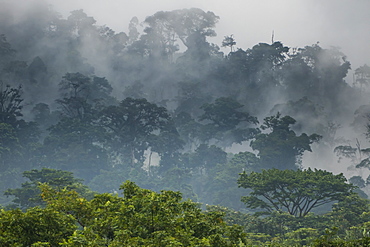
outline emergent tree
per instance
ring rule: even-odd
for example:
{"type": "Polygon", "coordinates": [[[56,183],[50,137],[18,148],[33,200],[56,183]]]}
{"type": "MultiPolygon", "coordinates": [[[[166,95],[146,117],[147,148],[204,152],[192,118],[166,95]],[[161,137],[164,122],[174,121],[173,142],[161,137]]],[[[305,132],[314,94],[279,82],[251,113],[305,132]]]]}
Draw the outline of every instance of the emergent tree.
{"type": "Polygon", "coordinates": [[[242,201],[250,208],[260,208],[264,210],[268,213],[275,211],[286,211],[290,214],[297,217],[304,217],[313,209],[324,204],[335,201],[350,195],[355,186],[351,184],[346,183],[346,178],[341,174],[335,175],[330,172],[316,169],[312,170],[310,168],[306,170],[284,170],[274,169],[264,170],[260,173],[254,172],[249,173],[244,172],[240,174],[238,181],[239,187],[253,190],[248,196],[242,197],[242,201]]]}

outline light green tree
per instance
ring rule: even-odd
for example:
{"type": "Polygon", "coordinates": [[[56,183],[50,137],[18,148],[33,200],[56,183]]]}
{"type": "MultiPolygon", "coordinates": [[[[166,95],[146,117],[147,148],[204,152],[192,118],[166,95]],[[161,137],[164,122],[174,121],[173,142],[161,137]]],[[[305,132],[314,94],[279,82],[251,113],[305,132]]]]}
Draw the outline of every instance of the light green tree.
{"type": "Polygon", "coordinates": [[[223,213],[213,211],[203,212],[196,203],[189,201],[183,201],[180,192],[164,191],[157,193],[146,189],[142,189],[132,182],[127,181],[121,187],[124,197],[110,194],[99,194],[89,201],[82,197],[75,191],[66,189],[56,190],[46,184],[41,185],[41,196],[48,203],[45,209],[35,208],[29,209],[25,214],[18,210],[4,211],[0,215],[0,243],[11,243],[22,246],[29,246],[33,244],[48,244],[54,246],[58,244],[65,246],[192,246],[239,246],[247,241],[241,228],[237,226],[227,226],[223,219],[223,213]],[[28,212],[34,212],[38,212],[39,217],[33,217],[28,221],[24,218],[28,212]],[[23,236],[19,237],[21,229],[31,228],[31,230],[23,232],[23,236]],[[48,229],[48,223],[52,224],[50,228],[50,236],[46,236],[48,229]],[[44,220],[52,216],[51,221],[44,220]],[[13,223],[19,218],[19,224],[13,223]],[[76,225],[81,227],[76,230],[76,225]]]}

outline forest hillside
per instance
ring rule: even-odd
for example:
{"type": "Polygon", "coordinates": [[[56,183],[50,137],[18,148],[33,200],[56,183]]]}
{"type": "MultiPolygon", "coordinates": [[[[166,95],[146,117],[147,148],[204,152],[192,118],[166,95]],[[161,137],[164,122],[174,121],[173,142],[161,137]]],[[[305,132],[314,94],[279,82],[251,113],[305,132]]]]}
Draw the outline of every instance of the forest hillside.
{"type": "MultiPolygon", "coordinates": [[[[1,213],[4,221],[13,214],[23,217],[39,212],[55,215],[61,212],[80,212],[83,217],[66,214],[59,220],[67,223],[63,236],[96,234],[112,246],[123,241],[125,234],[147,238],[160,228],[138,229],[136,233],[119,232],[91,223],[92,215],[99,214],[100,209],[115,210],[121,205],[136,205],[136,197],[146,198],[150,195],[161,204],[174,200],[172,216],[179,220],[174,226],[199,223],[182,221],[181,214],[194,215],[213,234],[195,236],[179,240],[179,232],[156,240],[175,238],[183,244],[205,246],[242,246],[250,241],[267,242],[275,237],[288,244],[285,240],[305,235],[320,242],[326,228],[339,227],[331,236],[343,234],[351,227],[367,228],[369,210],[367,199],[370,187],[369,100],[370,67],[365,64],[355,69],[338,47],[321,47],[319,42],[296,48],[287,47],[283,42],[272,39],[271,43],[260,43],[248,48],[241,48],[232,34],[225,36],[219,45],[209,40],[216,35],[216,25],[223,20],[215,13],[196,8],[155,12],[144,20],[133,17],[128,25],[128,32],[117,32],[106,26],[97,25],[93,16],[89,16],[82,10],[73,10],[66,19],[45,3],[18,19],[8,12],[0,12],[0,200],[5,210],[1,213]],[[66,209],[62,200],[80,200],[83,208],[66,209]],[[75,225],[84,228],[84,219],[91,227],[88,233],[76,233],[75,225]],[[130,196],[116,197],[119,186],[130,196]],[[225,219],[215,231],[213,224],[221,217],[225,219]],[[50,198],[53,190],[63,199],[50,198]]],[[[72,238],[62,237],[52,240],[72,247],[72,238]]],[[[109,220],[114,216],[106,214],[102,219],[109,220]]],[[[120,210],[121,214],[129,213],[129,208],[120,210]]],[[[116,227],[123,227],[124,222],[117,222],[116,227]]],[[[154,217],[167,214],[158,211],[154,217]]]]}

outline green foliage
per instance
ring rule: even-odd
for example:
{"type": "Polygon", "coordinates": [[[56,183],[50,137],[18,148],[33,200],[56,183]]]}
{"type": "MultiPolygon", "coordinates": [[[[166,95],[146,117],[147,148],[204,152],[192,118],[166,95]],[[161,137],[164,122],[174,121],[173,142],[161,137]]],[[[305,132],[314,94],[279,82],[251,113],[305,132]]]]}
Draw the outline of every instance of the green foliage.
{"type": "MultiPolygon", "coordinates": [[[[22,170],[27,169],[37,164],[40,159],[40,152],[39,152],[41,145],[38,141],[40,132],[36,123],[34,122],[28,122],[21,118],[23,115],[22,111],[23,105],[22,86],[14,87],[7,85],[4,89],[3,84],[0,80],[0,158],[1,178],[0,189],[1,193],[11,186],[16,185],[22,170]]],[[[0,201],[6,201],[6,198],[1,198],[0,201]]]]}
{"type": "Polygon", "coordinates": [[[342,103],[341,92],[346,92],[351,95],[353,92],[348,86],[344,79],[350,69],[350,62],[346,60],[346,57],[338,48],[334,47],[327,49],[322,48],[319,44],[313,44],[313,45],[298,49],[296,53],[287,62],[283,64],[283,68],[284,72],[283,77],[283,83],[286,87],[288,94],[294,92],[295,97],[301,98],[305,96],[309,97],[312,101],[324,106],[325,106],[330,116],[335,116],[335,114],[343,114],[343,108],[339,109],[337,106],[342,103]]]}
{"type": "Polygon", "coordinates": [[[266,217],[261,217],[254,214],[246,213],[219,206],[207,206],[207,211],[216,211],[223,212],[225,222],[230,225],[237,224],[243,227],[245,233],[246,233],[248,246],[299,246],[308,245],[318,238],[319,236],[323,234],[326,227],[331,224],[328,218],[329,217],[310,214],[303,218],[297,218],[285,212],[274,212],[270,215],[266,217]]]}
{"type": "Polygon", "coordinates": [[[260,173],[252,172],[248,174],[245,172],[241,173],[238,182],[240,187],[252,189],[250,195],[242,198],[242,200],[249,208],[260,208],[268,212],[279,211],[283,210],[297,217],[305,217],[312,209],[330,202],[341,199],[345,196],[349,195],[355,186],[346,183],[346,178],[341,174],[335,175],[330,172],[322,170],[311,170],[310,168],[306,170],[282,170],[274,169],[264,170],[260,173]]]}
{"type": "MultiPolygon", "coordinates": [[[[180,152],[184,146],[185,142],[181,139],[179,134],[171,121],[171,123],[157,135],[151,137],[151,142],[150,152],[155,152],[159,155],[160,159],[159,165],[161,171],[165,171],[178,164],[181,155],[180,152]]],[[[149,174],[151,168],[149,162],[149,174]]],[[[148,161],[151,162],[151,156],[148,161]]]]}
{"type": "Polygon", "coordinates": [[[259,163],[260,161],[259,160],[254,153],[248,152],[239,152],[239,153],[234,155],[230,161],[231,164],[237,166],[242,166],[242,169],[244,169],[249,172],[250,171],[258,171],[259,167],[260,167],[259,163]]]}
{"type": "Polygon", "coordinates": [[[136,161],[143,162],[144,158],[144,151],[148,149],[154,142],[150,141],[157,138],[159,133],[171,127],[171,118],[164,107],[160,107],[147,101],[146,99],[139,99],[127,98],[120,102],[119,106],[109,106],[104,109],[99,120],[99,124],[105,128],[111,135],[109,140],[109,144],[114,151],[124,154],[127,160],[133,165],[136,161]]]}
{"type": "Polygon", "coordinates": [[[369,204],[369,200],[362,198],[357,194],[353,193],[343,198],[333,205],[332,212],[327,213],[332,219],[338,223],[336,224],[340,232],[344,232],[344,229],[347,229],[352,226],[364,223],[370,220],[369,209],[370,211],[369,204]]]}
{"type": "Polygon", "coordinates": [[[45,137],[44,142],[43,153],[45,154],[44,163],[50,164],[50,167],[73,171],[80,177],[82,177],[87,180],[91,179],[99,173],[100,169],[106,169],[108,165],[108,152],[100,145],[104,140],[106,133],[97,125],[89,121],[85,121],[78,118],[62,118],[59,122],[49,128],[49,135],[45,137]]]}
{"type": "MultiPolygon", "coordinates": [[[[219,206],[207,206],[207,211],[202,212],[198,204],[190,201],[183,201],[180,192],[162,191],[158,193],[138,187],[135,183],[127,181],[120,187],[123,191],[124,198],[109,194],[96,194],[92,200],[88,200],[82,197],[75,191],[65,188],[53,188],[45,183],[40,185],[43,200],[47,202],[46,207],[42,209],[38,207],[30,208],[25,212],[18,210],[0,211],[0,243],[5,246],[11,246],[16,244],[24,246],[53,246],[59,244],[63,246],[135,246],[139,245],[150,246],[248,246],[252,245],[291,246],[301,246],[305,245],[320,246],[319,243],[340,243],[346,246],[359,246],[367,241],[368,213],[360,213],[368,211],[368,202],[353,194],[339,202],[327,216],[317,216],[309,214],[302,218],[286,213],[275,211],[268,217],[263,217],[243,213],[219,206]],[[325,227],[333,225],[342,225],[346,218],[354,220],[342,228],[349,231],[333,232],[321,236],[325,227]],[[346,216],[352,208],[356,208],[354,214],[346,216]],[[356,221],[364,223],[355,227],[351,227],[356,221]]],[[[34,177],[41,181],[39,174],[30,172],[29,177],[34,177]]],[[[64,176],[59,180],[55,179],[55,184],[63,184],[64,176]]]]}
{"type": "Polygon", "coordinates": [[[59,84],[59,88],[62,98],[56,100],[59,105],[63,115],[70,118],[77,118],[81,120],[90,120],[99,108],[100,109],[106,105],[115,103],[114,98],[109,95],[113,90],[107,79],[94,76],[91,78],[80,73],[67,73],[62,77],[63,79],[59,84]]]}
{"type": "Polygon", "coordinates": [[[59,244],[66,246],[200,246],[238,246],[242,243],[246,243],[245,235],[239,226],[228,226],[222,221],[223,214],[219,212],[202,212],[196,203],[189,201],[183,201],[180,192],[166,191],[158,193],[148,190],[142,189],[132,182],[126,181],[121,187],[124,191],[124,198],[107,194],[98,194],[90,201],[83,198],[75,192],[66,189],[56,190],[46,184],[41,184],[42,196],[47,203],[46,209],[32,208],[23,214],[20,210],[1,211],[0,218],[0,242],[5,246],[16,244],[23,246],[49,244],[53,246],[59,244]],[[82,227],[76,230],[76,224],[82,227]]]}
{"type": "Polygon", "coordinates": [[[207,121],[211,123],[206,124],[205,128],[211,130],[208,139],[215,138],[221,140],[227,140],[230,142],[228,146],[235,142],[240,143],[251,138],[256,131],[249,126],[249,125],[258,123],[257,118],[250,115],[246,112],[241,111],[242,105],[234,99],[225,97],[222,97],[215,100],[214,104],[210,104],[206,103],[200,107],[204,110],[204,114],[200,116],[200,121],[207,121]]]}
{"type": "Polygon", "coordinates": [[[288,246],[306,246],[315,240],[319,235],[317,229],[309,228],[300,228],[300,229],[287,233],[286,236],[288,239],[284,241],[284,245],[285,244],[288,246]]]}
{"type": "Polygon", "coordinates": [[[322,246],[345,246],[352,247],[369,246],[370,242],[368,221],[367,223],[352,228],[347,232],[345,236],[340,236],[336,233],[338,233],[338,228],[334,227],[325,231],[325,234],[316,239],[311,246],[317,247],[322,246]]]}
{"type": "Polygon", "coordinates": [[[241,112],[240,109],[244,106],[231,98],[217,98],[214,104],[204,104],[201,108],[205,112],[200,118],[200,120],[208,120],[212,122],[216,129],[220,131],[224,131],[229,130],[234,128],[242,122],[247,122],[256,124],[258,122],[256,118],[251,116],[245,112],[241,112]]]}
{"type": "Polygon", "coordinates": [[[205,130],[204,126],[200,123],[193,119],[189,113],[185,112],[181,112],[174,117],[174,121],[177,129],[181,137],[186,143],[186,148],[190,150],[193,150],[201,144],[205,144],[207,141],[208,135],[207,135],[209,131],[205,130]]]}
{"type": "Polygon", "coordinates": [[[220,148],[214,145],[209,146],[201,143],[195,151],[191,157],[190,163],[190,167],[202,169],[209,169],[216,166],[218,164],[222,164],[226,163],[227,159],[227,153],[225,152],[220,148]]]}
{"type": "MultiPolygon", "coordinates": [[[[209,204],[221,205],[227,207],[237,210],[241,210],[245,209],[245,205],[239,200],[245,194],[245,190],[237,187],[237,180],[239,176],[238,174],[244,171],[251,171],[258,168],[258,158],[253,153],[247,152],[241,152],[238,154],[233,155],[230,161],[219,162],[215,162],[216,165],[207,170],[207,175],[203,177],[205,181],[202,187],[195,183],[193,186],[202,203],[203,202],[209,204]],[[198,188],[201,187],[203,191],[198,188]]],[[[202,178],[198,179],[202,181],[202,178]]]]}
{"type": "Polygon", "coordinates": [[[314,134],[309,136],[304,133],[298,136],[296,134],[289,126],[296,123],[296,120],[289,116],[282,117],[279,113],[275,116],[266,117],[262,126],[261,124],[261,130],[268,130],[271,132],[257,134],[251,142],[251,147],[255,150],[259,150],[258,154],[261,160],[261,164],[263,168],[275,168],[284,170],[285,169],[297,169],[300,163],[300,159],[304,151],[312,151],[310,145],[314,142],[320,140],[321,136],[314,134]]]}
{"type": "Polygon", "coordinates": [[[83,119],[90,119],[94,113],[94,110],[100,109],[104,106],[115,103],[114,98],[110,96],[113,89],[107,80],[104,78],[94,76],[91,78],[80,73],[66,73],[62,78],[64,79],[59,84],[59,88],[62,98],[57,100],[57,102],[60,106],[62,113],[67,117],[83,119]]]}
{"type": "Polygon", "coordinates": [[[18,209],[6,211],[2,209],[0,212],[0,245],[5,247],[6,246],[56,246],[76,230],[76,226],[73,217],[70,215],[59,212],[49,208],[42,209],[38,207],[28,209],[25,213],[18,209]]]}

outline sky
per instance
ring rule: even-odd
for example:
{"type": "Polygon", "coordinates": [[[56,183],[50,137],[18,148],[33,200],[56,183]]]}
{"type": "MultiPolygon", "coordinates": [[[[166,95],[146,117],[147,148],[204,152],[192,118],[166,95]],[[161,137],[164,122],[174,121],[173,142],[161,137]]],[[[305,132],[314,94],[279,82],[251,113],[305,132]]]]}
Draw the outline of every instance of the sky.
{"type": "Polygon", "coordinates": [[[44,0],[52,5],[54,9],[66,18],[71,10],[82,9],[90,16],[94,17],[99,25],[106,25],[117,32],[127,31],[130,19],[135,16],[141,21],[159,11],[168,11],[185,8],[200,8],[206,11],[212,11],[221,18],[216,27],[217,37],[209,41],[220,45],[224,36],[233,34],[237,43],[237,47],[244,49],[250,48],[261,42],[270,43],[274,31],[274,41],[280,41],[290,47],[301,47],[318,43],[324,48],[339,47],[351,63],[354,69],[366,63],[370,65],[370,0],[243,0],[232,0],[228,1],[218,0],[118,0],[44,0]]]}

